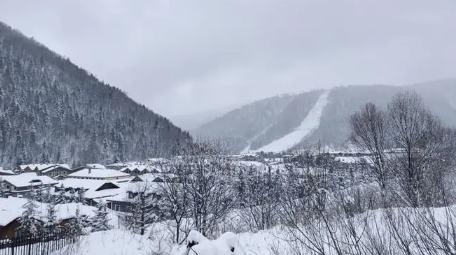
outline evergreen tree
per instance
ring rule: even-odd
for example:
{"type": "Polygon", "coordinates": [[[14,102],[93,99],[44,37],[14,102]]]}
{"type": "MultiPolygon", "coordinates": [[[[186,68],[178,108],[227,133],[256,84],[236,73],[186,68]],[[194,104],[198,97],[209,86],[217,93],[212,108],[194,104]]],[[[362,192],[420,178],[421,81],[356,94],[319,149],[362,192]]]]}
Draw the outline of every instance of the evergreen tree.
{"type": "Polygon", "coordinates": [[[83,205],[87,204],[86,203],[85,198],[85,189],[82,187],[81,187],[78,192],[78,195],[77,202],[82,204],[83,205]]]}
{"type": "Polygon", "coordinates": [[[82,216],[80,212],[80,208],[77,208],[75,213],[75,217],[74,218],[70,220],[68,227],[70,236],[75,237],[85,234],[85,229],[86,225],[84,217],[82,216]]]}
{"type": "Polygon", "coordinates": [[[242,207],[246,200],[246,179],[244,171],[244,168],[241,166],[238,173],[237,183],[236,187],[237,191],[237,197],[240,207],[241,205],[242,207]]]}
{"type": "Polygon", "coordinates": [[[110,163],[111,159],[110,154],[108,138],[107,140],[106,136],[103,140],[102,149],[102,153],[103,163],[108,164],[106,163],[110,163]]]}
{"type": "Polygon", "coordinates": [[[44,229],[47,234],[52,234],[60,231],[59,223],[57,218],[56,207],[55,201],[50,200],[46,208],[45,227],[44,229]]]}
{"type": "Polygon", "coordinates": [[[59,194],[56,199],[56,203],[59,204],[63,204],[67,203],[66,191],[64,185],[63,187],[63,183],[59,188],[59,194]]]}
{"type": "Polygon", "coordinates": [[[27,201],[22,207],[24,210],[19,220],[20,224],[18,228],[19,234],[27,236],[34,235],[38,233],[42,225],[38,219],[39,215],[37,210],[39,206],[36,204],[35,197],[35,193],[33,189],[32,191],[29,196],[28,195],[27,201]]]}
{"type": "Polygon", "coordinates": [[[70,196],[68,198],[67,202],[69,203],[73,203],[78,202],[79,197],[76,196],[77,191],[73,189],[71,189],[70,192],[70,196]]]}
{"type": "Polygon", "coordinates": [[[101,231],[105,231],[110,229],[113,227],[109,224],[108,211],[106,204],[101,200],[100,200],[97,205],[97,209],[95,212],[96,214],[92,219],[91,223],[93,232],[101,231]]]}
{"type": "MultiPolygon", "coordinates": [[[[144,235],[147,228],[153,223],[157,221],[158,217],[156,213],[158,210],[158,200],[156,195],[150,191],[150,187],[144,187],[134,193],[138,194],[133,198],[131,210],[131,220],[130,224],[133,231],[137,232],[142,235],[144,235]]],[[[145,184],[143,185],[147,186],[150,184],[145,184]]]]}
{"type": "Polygon", "coordinates": [[[42,194],[41,199],[39,201],[43,203],[50,203],[54,202],[55,203],[54,199],[51,193],[51,188],[53,188],[49,185],[47,185],[46,188],[46,190],[44,194],[42,194]]]}

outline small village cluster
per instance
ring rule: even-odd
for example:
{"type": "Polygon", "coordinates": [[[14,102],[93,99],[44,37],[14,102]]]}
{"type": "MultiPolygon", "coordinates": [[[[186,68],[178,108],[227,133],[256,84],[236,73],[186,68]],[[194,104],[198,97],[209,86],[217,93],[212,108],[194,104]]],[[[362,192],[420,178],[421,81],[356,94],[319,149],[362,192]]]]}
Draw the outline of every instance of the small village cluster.
{"type": "MultiPolygon", "coordinates": [[[[35,164],[21,165],[15,170],[8,170],[0,169],[0,239],[14,237],[17,233],[20,226],[20,220],[30,198],[34,197],[38,211],[43,221],[45,220],[49,203],[56,204],[55,211],[57,217],[62,224],[66,224],[78,214],[86,218],[96,217],[97,209],[113,215],[125,214],[131,210],[133,201],[137,193],[138,184],[147,183],[152,192],[159,192],[161,183],[179,183],[179,179],[173,172],[173,163],[171,159],[157,158],[152,158],[143,163],[132,162],[128,163],[116,163],[104,166],[100,164],[89,164],[71,169],[68,164],[35,164]]],[[[234,166],[241,168],[255,169],[256,172],[280,171],[286,173],[286,164],[302,160],[300,156],[284,155],[268,156],[256,154],[231,155],[234,166]]],[[[332,166],[340,165],[340,169],[347,169],[346,165],[364,161],[364,155],[347,153],[331,153],[332,161],[337,163],[332,166]]],[[[115,220],[110,223],[120,225],[119,221],[115,220]]],[[[337,180],[345,180],[348,178],[336,177],[337,180]]]]}
{"type": "Polygon", "coordinates": [[[55,212],[60,224],[66,225],[71,219],[75,218],[77,213],[86,218],[94,217],[98,204],[103,204],[108,212],[125,212],[132,197],[131,193],[137,183],[142,182],[157,183],[165,181],[174,182],[173,175],[165,171],[168,162],[164,159],[151,159],[146,163],[117,163],[105,166],[100,164],[90,164],[72,169],[66,164],[37,164],[21,165],[15,170],[5,170],[0,167],[0,239],[11,238],[17,235],[20,224],[20,219],[27,207],[28,200],[33,197],[39,220],[44,221],[47,217],[48,199],[40,199],[49,195],[55,204],[55,212]]]}

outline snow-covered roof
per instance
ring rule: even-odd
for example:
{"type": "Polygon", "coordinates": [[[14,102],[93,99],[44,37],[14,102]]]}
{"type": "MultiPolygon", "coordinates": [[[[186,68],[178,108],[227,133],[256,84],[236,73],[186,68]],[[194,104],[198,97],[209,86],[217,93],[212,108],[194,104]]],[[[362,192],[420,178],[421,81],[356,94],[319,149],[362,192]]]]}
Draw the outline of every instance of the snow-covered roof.
{"type": "Polygon", "coordinates": [[[70,174],[69,173],[68,177],[91,178],[105,179],[112,178],[125,178],[130,176],[131,175],[116,170],[108,169],[88,169],[86,168],[70,174]]]}
{"type": "Polygon", "coordinates": [[[41,171],[42,173],[46,173],[56,169],[59,168],[64,168],[70,170],[69,166],[67,165],[55,165],[53,166],[52,166],[41,171]]]}
{"type": "Polygon", "coordinates": [[[51,178],[47,176],[39,176],[38,177],[36,173],[25,173],[17,175],[5,176],[2,177],[4,181],[6,181],[12,185],[16,187],[38,186],[43,184],[44,185],[53,185],[58,183],[58,182],[51,178]]]}
{"type": "Polygon", "coordinates": [[[340,157],[335,157],[335,160],[338,161],[343,162],[341,163],[346,163],[350,164],[359,163],[363,162],[363,161],[368,163],[372,163],[372,161],[369,157],[363,156],[359,157],[347,156],[338,156],[340,157]]]}
{"type": "Polygon", "coordinates": [[[131,171],[138,170],[140,172],[149,171],[150,169],[150,167],[146,165],[130,165],[126,167],[125,167],[120,170],[122,172],[124,172],[128,170],[131,171]]]}
{"type": "MultiPolygon", "coordinates": [[[[0,198],[0,226],[5,226],[21,216],[24,209],[22,208],[27,201],[27,199],[21,198],[10,197],[8,198],[0,198]]],[[[81,215],[85,215],[90,217],[94,216],[95,212],[93,207],[89,206],[85,206],[80,204],[74,203],[70,203],[66,204],[60,204],[55,207],[56,211],[57,219],[62,220],[73,218],[76,214],[76,209],[79,208],[81,215]]],[[[47,214],[47,204],[37,202],[38,207],[37,209],[39,216],[38,218],[44,222],[47,214]]]]}
{"type": "Polygon", "coordinates": [[[127,201],[129,200],[127,191],[134,192],[135,192],[139,190],[144,190],[146,185],[149,192],[156,192],[154,193],[160,192],[161,189],[162,191],[162,183],[150,182],[130,182],[128,183],[123,183],[121,184],[121,188],[117,194],[106,199],[108,201],[127,201]]]}
{"type": "Polygon", "coordinates": [[[91,189],[95,190],[102,186],[104,184],[109,181],[102,180],[98,180],[90,179],[84,180],[73,178],[66,178],[68,179],[61,180],[59,181],[58,186],[62,186],[62,185],[67,188],[75,188],[73,189],[79,188],[83,188],[86,190],[91,190],[91,189]]]}
{"type": "Polygon", "coordinates": [[[119,167],[126,166],[129,164],[125,163],[117,162],[119,163],[115,163],[107,165],[107,167],[119,167]]]}
{"type": "Polygon", "coordinates": [[[126,194],[126,189],[125,191],[124,185],[118,185],[121,187],[114,189],[107,189],[98,191],[94,190],[92,190],[86,191],[86,192],[84,196],[89,199],[109,198],[116,196],[120,194],[126,194]]]}
{"type": "Polygon", "coordinates": [[[19,166],[21,170],[24,170],[25,168],[29,168],[33,170],[36,170],[41,171],[47,169],[51,167],[58,166],[65,168],[70,169],[69,165],[67,164],[29,164],[27,165],[21,165],[19,166]]]}
{"type": "Polygon", "coordinates": [[[59,186],[62,185],[66,188],[82,188],[86,190],[84,196],[89,199],[93,199],[100,198],[115,196],[122,193],[126,193],[126,187],[128,183],[112,181],[98,180],[90,180],[92,179],[83,180],[71,178],[64,179],[59,182],[59,186]],[[112,183],[119,188],[106,189],[102,190],[98,190],[99,188],[108,183],[112,183]]]}
{"type": "Polygon", "coordinates": [[[14,175],[14,172],[11,170],[4,170],[4,169],[0,167],[0,174],[14,175]]]}
{"type": "Polygon", "coordinates": [[[177,176],[173,174],[161,174],[147,173],[149,174],[145,174],[138,176],[134,177],[136,178],[140,178],[143,182],[156,182],[154,181],[158,178],[164,179],[169,178],[169,179],[174,178],[177,176]]]}

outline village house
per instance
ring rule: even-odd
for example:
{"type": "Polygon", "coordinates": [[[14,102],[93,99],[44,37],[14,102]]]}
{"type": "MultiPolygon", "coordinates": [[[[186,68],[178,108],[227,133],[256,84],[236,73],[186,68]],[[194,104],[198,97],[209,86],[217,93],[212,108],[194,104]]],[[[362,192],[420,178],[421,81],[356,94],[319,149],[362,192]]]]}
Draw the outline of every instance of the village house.
{"type": "MultiPolygon", "coordinates": [[[[18,228],[20,224],[19,220],[24,210],[23,207],[27,200],[22,198],[8,197],[10,198],[0,198],[0,239],[11,239],[18,235],[18,228]]],[[[55,214],[59,223],[59,225],[63,227],[67,225],[69,221],[75,217],[78,208],[81,216],[82,217],[93,217],[95,214],[93,207],[72,203],[60,204],[55,206],[55,214]]],[[[47,204],[37,202],[37,213],[36,220],[38,221],[45,222],[47,218],[47,204]]]]}
{"type": "Polygon", "coordinates": [[[40,176],[46,176],[57,179],[62,179],[72,172],[68,164],[31,164],[27,165],[21,165],[20,168],[20,172],[23,173],[35,173],[40,176]]]}
{"type": "Polygon", "coordinates": [[[80,170],[79,170],[68,175],[67,177],[70,178],[80,179],[93,180],[120,180],[130,178],[130,174],[111,169],[103,169],[89,168],[85,168],[80,170]]]}
{"type": "Polygon", "coordinates": [[[133,204],[136,197],[142,192],[149,192],[148,195],[152,195],[156,197],[157,200],[160,199],[161,188],[163,184],[151,182],[139,181],[133,182],[133,180],[123,186],[124,192],[112,197],[106,198],[107,206],[111,209],[118,212],[129,212],[133,204]]]}
{"type": "Polygon", "coordinates": [[[38,175],[42,175],[50,177],[56,179],[63,179],[67,177],[70,173],[72,173],[71,169],[66,165],[55,165],[40,171],[38,175]]]}
{"type": "Polygon", "coordinates": [[[64,180],[61,180],[54,190],[54,195],[59,195],[63,193],[65,196],[69,197],[73,196],[72,192],[77,191],[80,189],[84,189],[84,196],[87,204],[92,205],[96,205],[99,200],[105,200],[110,197],[116,196],[120,194],[125,194],[126,190],[125,188],[129,179],[125,179],[118,181],[114,181],[96,180],[90,179],[82,181],[79,179],[72,178],[68,178],[64,180]],[[61,192],[63,188],[64,192],[61,192]]]}
{"type": "Polygon", "coordinates": [[[29,173],[31,172],[41,175],[41,172],[45,170],[59,168],[70,170],[70,168],[68,164],[30,164],[26,165],[20,165],[19,167],[19,171],[22,173],[29,173]]]}
{"type": "Polygon", "coordinates": [[[10,195],[15,196],[22,195],[22,196],[26,195],[33,189],[41,189],[47,186],[55,186],[58,182],[51,178],[47,176],[39,176],[35,173],[23,173],[23,174],[7,176],[2,176],[0,184],[4,192],[10,195]]]}

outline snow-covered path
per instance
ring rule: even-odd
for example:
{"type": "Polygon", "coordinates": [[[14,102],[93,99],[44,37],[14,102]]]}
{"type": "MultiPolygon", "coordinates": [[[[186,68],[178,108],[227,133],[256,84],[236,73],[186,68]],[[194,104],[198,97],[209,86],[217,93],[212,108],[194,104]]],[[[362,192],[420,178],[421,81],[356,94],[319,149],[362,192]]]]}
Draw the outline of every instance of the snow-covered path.
{"type": "Polygon", "coordinates": [[[254,151],[258,152],[262,151],[267,152],[280,152],[289,149],[298,143],[308,135],[315,129],[320,125],[320,121],[324,107],[328,104],[328,96],[330,91],[325,91],[318,99],[313,108],[309,112],[306,118],[301,122],[300,126],[290,133],[277,140],[276,140],[265,146],[254,151]]]}

